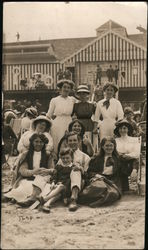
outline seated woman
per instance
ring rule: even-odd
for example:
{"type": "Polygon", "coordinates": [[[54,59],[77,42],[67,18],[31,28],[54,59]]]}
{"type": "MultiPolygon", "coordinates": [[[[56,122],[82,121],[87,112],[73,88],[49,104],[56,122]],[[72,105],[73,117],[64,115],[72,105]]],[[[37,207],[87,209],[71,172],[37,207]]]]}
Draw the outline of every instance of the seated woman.
{"type": "Polygon", "coordinates": [[[28,131],[27,131],[22,135],[18,144],[18,149],[19,153],[22,153],[28,150],[29,146],[29,140],[31,136],[35,133],[43,133],[48,139],[48,144],[46,146],[46,150],[49,155],[53,149],[53,140],[49,132],[52,124],[50,120],[46,117],[44,115],[40,115],[40,116],[33,120],[32,125],[32,129],[28,131]]]}
{"type": "Polygon", "coordinates": [[[102,139],[100,146],[100,151],[98,155],[94,157],[90,160],[89,165],[87,172],[87,184],[80,197],[81,202],[82,200],[86,199],[86,203],[90,201],[91,206],[96,205],[94,206],[99,206],[112,203],[114,201],[115,201],[120,198],[121,192],[120,171],[120,162],[118,154],[116,148],[116,143],[115,139],[109,136],[102,139]],[[103,185],[103,188],[105,184],[104,194],[103,192],[99,198],[99,193],[101,189],[96,190],[96,193],[93,186],[88,186],[91,185],[97,180],[101,180],[101,181],[103,185]],[[108,192],[111,187],[113,192],[112,194],[108,192]],[[91,195],[89,198],[89,194],[91,190],[92,187],[92,190],[91,195]],[[108,187],[105,183],[109,184],[109,190],[108,187]],[[86,196],[86,191],[90,191],[89,192],[86,196]]]}
{"type": "MultiPolygon", "coordinates": [[[[94,152],[93,146],[92,145],[90,141],[87,137],[87,136],[83,135],[85,134],[85,129],[82,123],[77,119],[73,120],[69,125],[68,130],[70,132],[76,132],[79,136],[79,149],[83,152],[89,155],[90,157],[93,156],[94,152]]],[[[62,148],[67,146],[67,142],[66,141],[67,136],[65,133],[65,135],[61,140],[59,143],[58,147],[58,151],[59,153],[62,148]]]]}
{"type": "Polygon", "coordinates": [[[138,138],[132,137],[133,129],[132,125],[125,119],[122,119],[116,123],[116,127],[114,131],[114,133],[116,136],[117,150],[120,156],[121,166],[121,176],[122,190],[125,191],[129,191],[129,187],[128,176],[131,176],[134,180],[137,176],[138,166],[138,161],[137,161],[140,155],[140,144],[136,143],[136,138],[138,142],[138,138]]]}
{"type": "Polygon", "coordinates": [[[47,146],[48,140],[44,134],[33,134],[30,138],[30,144],[29,149],[25,158],[16,170],[16,177],[12,190],[4,195],[4,197],[9,198],[14,200],[22,205],[29,205],[34,202],[36,195],[37,195],[45,188],[47,183],[51,181],[51,176],[54,172],[54,167],[52,159],[46,152],[45,148],[46,144],[47,146]],[[30,197],[29,199],[27,198],[30,197]]]}
{"type": "Polygon", "coordinates": [[[12,156],[16,156],[17,154],[17,145],[18,141],[17,137],[12,128],[10,124],[11,124],[12,119],[14,119],[17,117],[13,114],[14,113],[10,111],[10,112],[8,111],[7,113],[6,111],[7,115],[5,113],[4,118],[3,128],[3,155],[4,153],[3,157],[8,154],[12,156]]]}

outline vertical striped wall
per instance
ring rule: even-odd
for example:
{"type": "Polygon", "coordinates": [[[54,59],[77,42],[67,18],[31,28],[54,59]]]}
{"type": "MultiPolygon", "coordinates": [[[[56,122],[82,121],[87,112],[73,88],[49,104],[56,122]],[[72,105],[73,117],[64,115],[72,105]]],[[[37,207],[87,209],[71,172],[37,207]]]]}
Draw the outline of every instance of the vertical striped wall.
{"type": "Polygon", "coordinates": [[[95,64],[95,71],[96,69],[96,65],[98,62],[101,66],[104,62],[109,63],[116,63],[118,66],[120,71],[119,78],[118,82],[120,87],[146,87],[146,73],[145,75],[146,67],[146,50],[142,47],[137,45],[128,39],[124,38],[117,34],[111,31],[87,45],[87,46],[78,51],[66,60],[64,61],[64,65],[69,63],[69,64],[73,63],[76,66],[78,83],[85,82],[84,76],[87,72],[87,67],[88,63],[95,64]],[[125,72],[125,78],[121,76],[121,72],[125,72]],[[85,62],[86,68],[82,67],[85,62]],[[81,75],[81,78],[78,77],[81,75]],[[81,66],[81,71],[80,69],[81,66]]]}
{"type": "MultiPolygon", "coordinates": [[[[114,70],[116,64],[117,65],[118,65],[119,70],[118,83],[119,87],[123,88],[134,87],[138,88],[141,87],[146,87],[146,61],[144,60],[124,60],[126,61],[121,61],[105,62],[99,62],[99,64],[102,68],[103,69],[105,64],[107,67],[104,72],[105,74],[106,69],[110,67],[109,66],[111,63],[114,70]],[[122,72],[125,72],[125,77],[122,76],[122,72]]],[[[96,76],[96,74],[97,62],[81,63],[77,62],[75,67],[76,71],[76,83],[79,84],[95,84],[96,76]]],[[[102,80],[102,84],[103,83],[107,81],[107,76],[103,74],[102,80]]]]}
{"type": "Polygon", "coordinates": [[[125,88],[126,87],[146,87],[146,61],[144,60],[128,60],[123,61],[119,61],[118,63],[120,75],[119,73],[119,87],[125,88]],[[123,77],[122,76],[121,72],[125,72],[125,78],[123,77]]]}
{"type": "Polygon", "coordinates": [[[139,60],[146,59],[146,51],[139,46],[134,45],[131,41],[122,38],[112,33],[108,33],[101,38],[97,40],[95,40],[90,44],[84,48],[83,48],[77,52],[67,59],[66,63],[86,62],[105,61],[134,60],[139,60]]]}
{"type": "MultiPolygon", "coordinates": [[[[53,77],[53,89],[57,88],[56,87],[57,79],[57,72],[59,71],[60,65],[60,64],[53,63],[51,64],[43,63],[41,64],[24,64],[16,65],[18,64],[12,65],[3,65],[4,89],[7,90],[21,90],[22,88],[20,85],[20,80],[25,78],[26,77],[30,79],[33,75],[36,72],[40,72],[44,75],[49,75],[53,77]],[[18,67],[20,72],[18,76],[16,76],[13,72],[14,68],[15,68],[18,67]]],[[[62,69],[62,66],[61,67],[62,69]]]]}

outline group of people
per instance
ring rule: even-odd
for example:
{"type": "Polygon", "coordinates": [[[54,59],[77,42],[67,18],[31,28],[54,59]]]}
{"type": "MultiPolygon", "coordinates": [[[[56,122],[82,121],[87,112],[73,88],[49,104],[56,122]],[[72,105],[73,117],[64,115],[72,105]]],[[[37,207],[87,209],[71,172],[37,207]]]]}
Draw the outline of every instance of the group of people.
{"type": "MultiPolygon", "coordinates": [[[[116,85],[118,81],[119,69],[117,65],[116,65],[114,70],[112,67],[112,65],[110,65],[110,67],[105,71],[107,72],[105,72],[109,82],[111,82],[115,81],[116,85]]],[[[97,84],[101,85],[102,83],[102,69],[100,65],[98,63],[96,73],[96,84],[97,84]]]]}
{"type": "Polygon", "coordinates": [[[103,87],[104,98],[95,104],[89,101],[89,88],[85,85],[80,85],[77,89],[75,97],[69,95],[74,86],[74,82],[68,79],[62,79],[56,84],[60,90],[60,95],[51,99],[47,113],[38,115],[33,111],[34,118],[31,116],[29,125],[26,130],[22,131],[17,147],[18,155],[14,167],[14,173],[11,185],[11,189],[3,195],[5,200],[14,201],[23,206],[31,206],[32,209],[38,208],[46,212],[50,212],[51,205],[57,200],[62,199],[65,205],[68,205],[70,211],[74,211],[78,208],[78,204],[93,206],[109,205],[119,199],[124,192],[129,191],[129,187],[128,176],[136,180],[139,164],[138,162],[140,150],[134,140],[141,134],[137,122],[132,119],[133,115],[133,111],[128,106],[124,112],[120,101],[113,97],[118,90],[118,86],[111,82],[107,82],[103,87]]]}

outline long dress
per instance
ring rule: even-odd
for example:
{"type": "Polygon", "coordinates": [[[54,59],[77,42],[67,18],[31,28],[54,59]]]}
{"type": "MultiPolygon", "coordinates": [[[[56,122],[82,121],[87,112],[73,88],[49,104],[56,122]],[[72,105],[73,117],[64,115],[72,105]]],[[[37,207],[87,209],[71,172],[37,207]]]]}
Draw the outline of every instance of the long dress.
{"type": "Polygon", "coordinates": [[[60,140],[64,135],[66,130],[68,130],[68,126],[69,124],[72,120],[71,116],[73,109],[74,104],[76,99],[73,97],[68,96],[68,97],[65,98],[61,96],[57,96],[59,97],[52,98],[50,103],[49,105],[49,109],[47,113],[47,117],[52,118],[53,114],[54,115],[57,117],[53,120],[52,121],[51,134],[53,139],[54,151],[57,155],[57,152],[58,144],[60,140]]]}
{"type": "Polygon", "coordinates": [[[131,137],[127,135],[128,136],[116,138],[117,150],[119,153],[120,154],[126,154],[126,155],[131,157],[131,159],[130,160],[126,159],[121,156],[120,155],[121,169],[121,177],[122,189],[123,191],[127,191],[129,190],[129,186],[128,177],[132,172],[134,164],[136,164],[135,167],[138,171],[139,164],[138,157],[139,159],[140,155],[141,144],[138,137],[131,137]]]}
{"type": "Polygon", "coordinates": [[[95,112],[94,121],[97,122],[98,122],[100,134],[100,142],[104,137],[109,136],[113,136],[114,134],[115,122],[118,120],[123,119],[124,113],[123,114],[123,109],[121,104],[120,101],[114,98],[111,98],[110,100],[110,104],[107,110],[106,108],[103,104],[106,100],[106,98],[105,98],[101,100],[97,103],[96,111],[95,112]],[[102,114],[102,116],[103,120],[101,122],[100,118],[102,114]]]}
{"type": "Polygon", "coordinates": [[[85,131],[92,131],[93,129],[93,122],[91,118],[92,116],[95,112],[95,105],[93,103],[87,102],[80,102],[82,101],[79,102],[74,104],[74,106],[73,113],[76,114],[77,118],[78,119],[80,120],[85,128],[85,131]]]}

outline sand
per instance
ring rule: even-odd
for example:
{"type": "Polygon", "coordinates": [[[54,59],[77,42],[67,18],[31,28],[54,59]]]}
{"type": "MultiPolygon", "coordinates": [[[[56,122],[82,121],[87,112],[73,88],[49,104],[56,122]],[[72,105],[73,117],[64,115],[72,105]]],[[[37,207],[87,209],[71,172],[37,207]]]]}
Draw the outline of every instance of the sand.
{"type": "MultiPolygon", "coordinates": [[[[109,207],[95,208],[91,208],[84,206],[80,206],[78,210],[74,212],[70,212],[67,207],[59,203],[54,207],[51,210],[50,214],[46,214],[36,209],[32,211],[26,208],[22,208],[18,205],[10,203],[2,203],[1,218],[1,248],[4,249],[144,249],[144,237],[145,215],[145,197],[139,196],[134,192],[132,194],[123,196],[121,200],[109,207]]],[[[4,169],[3,172],[2,181],[3,187],[8,186],[11,178],[11,174],[9,169],[4,169]]]]}

